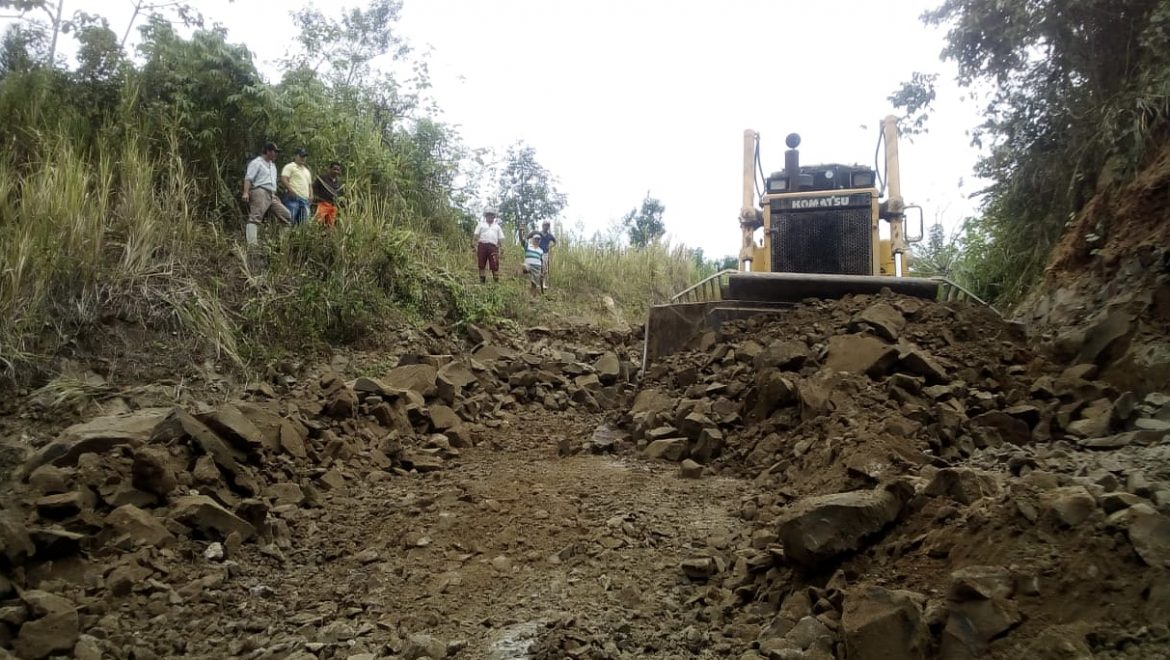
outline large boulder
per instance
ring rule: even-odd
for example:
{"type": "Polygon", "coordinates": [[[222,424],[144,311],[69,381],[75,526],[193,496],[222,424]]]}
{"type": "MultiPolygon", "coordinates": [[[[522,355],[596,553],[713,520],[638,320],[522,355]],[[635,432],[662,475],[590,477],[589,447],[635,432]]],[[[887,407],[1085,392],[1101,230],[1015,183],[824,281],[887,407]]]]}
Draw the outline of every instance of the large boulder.
{"type": "Polygon", "coordinates": [[[829,340],[825,367],[833,371],[841,371],[856,374],[864,374],[873,377],[883,376],[898,361],[898,352],[896,348],[873,336],[854,334],[832,336],[829,340]]]}
{"type": "Polygon", "coordinates": [[[389,371],[382,380],[388,387],[393,388],[414,391],[424,397],[434,396],[437,392],[436,387],[437,369],[429,364],[411,364],[397,367],[389,371]]]}
{"type": "Polygon", "coordinates": [[[258,427],[237,407],[231,404],[226,404],[209,413],[199,415],[198,419],[204,423],[218,434],[237,448],[245,452],[258,452],[263,446],[264,436],[258,427]]]}
{"type": "Polygon", "coordinates": [[[754,357],[753,363],[757,371],[761,372],[770,369],[778,369],[782,371],[798,371],[809,358],[810,352],[808,347],[804,342],[796,340],[775,340],[754,357]]]}
{"type": "Polygon", "coordinates": [[[617,382],[621,373],[621,364],[620,360],[616,354],[612,352],[606,352],[594,363],[593,367],[599,379],[603,385],[610,385],[617,382]]]}
{"type": "Polygon", "coordinates": [[[1115,306],[1103,312],[1084,330],[1084,341],[1075,357],[1078,363],[1092,363],[1102,365],[1107,364],[1118,358],[1123,353],[1135,331],[1135,318],[1132,313],[1115,306]]]}
{"type": "Polygon", "coordinates": [[[812,569],[862,547],[866,539],[879,532],[898,518],[912,493],[912,487],[903,482],[895,482],[879,489],[864,491],[853,491],[809,498],[795,502],[779,519],[777,530],[786,557],[801,567],[812,569]]]}
{"type": "Polygon", "coordinates": [[[242,474],[243,469],[240,463],[246,458],[245,454],[227,443],[206,425],[182,409],[175,407],[162,423],[158,425],[152,437],[152,442],[166,444],[177,441],[188,440],[197,448],[210,457],[219,468],[232,475],[242,474]]]}
{"type": "Polygon", "coordinates": [[[87,422],[68,427],[54,440],[38,451],[28,462],[25,469],[27,475],[42,464],[51,463],[58,466],[74,466],[81,455],[87,453],[103,453],[115,447],[125,446],[136,447],[149,441],[155,429],[167,416],[171,409],[165,408],[150,408],[127,414],[99,417],[87,422]]]}
{"type": "Polygon", "coordinates": [[[677,400],[673,397],[657,389],[650,388],[642,390],[638,393],[630,410],[631,416],[641,413],[652,413],[656,414],[671,410],[675,405],[677,400]]]}
{"type": "Polygon", "coordinates": [[[982,473],[967,468],[944,468],[937,471],[924,491],[926,495],[949,497],[962,504],[969,505],[982,498],[996,495],[999,491],[999,485],[994,476],[990,474],[982,473]]]}
{"type": "Polygon", "coordinates": [[[886,660],[896,658],[903,660],[924,660],[927,656],[930,644],[930,634],[922,618],[921,596],[905,591],[893,591],[875,586],[853,588],[845,597],[841,622],[843,638],[849,660],[886,660]]]}
{"type": "Polygon", "coordinates": [[[116,534],[128,536],[135,545],[147,545],[159,547],[167,545],[175,540],[173,535],[162,522],[149,513],[131,504],[126,504],[112,511],[106,518],[106,523],[116,534]]]}
{"type": "Polygon", "coordinates": [[[177,478],[171,455],[164,447],[156,446],[144,446],[135,450],[131,469],[132,485],[139,490],[159,496],[164,498],[177,488],[177,478]]]}
{"type": "Polygon", "coordinates": [[[22,597],[27,607],[37,618],[27,621],[22,625],[12,647],[18,657],[29,660],[37,660],[48,657],[54,654],[72,651],[80,635],[80,624],[78,612],[71,602],[61,597],[37,590],[23,592],[22,597]]]}
{"type": "Polygon", "coordinates": [[[1148,505],[1133,508],[1127,533],[1135,550],[1144,563],[1152,567],[1159,568],[1170,568],[1170,518],[1154,511],[1148,505]]]}
{"type": "Polygon", "coordinates": [[[181,523],[207,534],[221,538],[227,538],[232,532],[238,532],[243,541],[249,539],[255,532],[254,526],[234,514],[209,497],[201,495],[191,495],[175,498],[172,507],[172,517],[181,523]]]}
{"type": "Polygon", "coordinates": [[[680,461],[688,457],[688,442],[686,438],[666,438],[652,441],[644,450],[644,456],[649,459],[662,459],[670,461],[680,461]]]}
{"type": "Polygon", "coordinates": [[[853,317],[850,326],[851,330],[863,327],[869,327],[879,336],[891,342],[897,341],[901,332],[906,325],[906,321],[902,313],[886,302],[878,302],[871,305],[853,317]]]}

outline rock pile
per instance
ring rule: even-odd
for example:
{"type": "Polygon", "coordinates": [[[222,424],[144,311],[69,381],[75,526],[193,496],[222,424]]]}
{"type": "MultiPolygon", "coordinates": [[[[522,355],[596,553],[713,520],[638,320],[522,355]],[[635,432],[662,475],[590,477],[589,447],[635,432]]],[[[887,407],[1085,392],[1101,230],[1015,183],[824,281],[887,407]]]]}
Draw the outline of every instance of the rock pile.
{"type": "Polygon", "coordinates": [[[1020,658],[1059,638],[1073,651],[1111,652],[1135,636],[1151,644],[1166,638],[1170,599],[1166,555],[1170,544],[1170,398],[1157,392],[1121,391],[1097,379],[1093,363],[1061,368],[1030,351],[1021,332],[985,310],[883,295],[805,303],[783,313],[739,321],[697,338],[693,350],[670,356],[650,368],[634,403],[620,421],[644,457],[700,464],[704,472],[752,478],[764,493],[741,503],[740,514],[753,530],[737,549],[713,549],[682,564],[679,571],[703,590],[702,615],[723,623],[730,635],[757,629],[743,658],[980,657],[988,653],[1020,658]]]}
{"type": "MultiPolygon", "coordinates": [[[[365,484],[406,474],[438,472],[459,459],[460,450],[488,440],[509,415],[529,409],[577,410],[587,414],[630,403],[632,367],[625,354],[548,342],[539,329],[519,349],[485,336],[468,354],[407,354],[385,373],[349,379],[330,371],[273,399],[269,387],[252,389],[252,397],[215,406],[152,408],[97,418],[72,426],[35,448],[19,472],[19,483],[0,509],[0,656],[9,648],[20,658],[44,658],[61,653],[93,658],[120,646],[106,618],[123,597],[137,595],[160,607],[200,599],[203,592],[218,588],[233,575],[233,557],[246,542],[279,562],[296,542],[293,530],[325,502],[365,484]],[[163,567],[196,556],[216,569],[183,585],[166,584],[177,576],[163,567]]],[[[438,657],[422,642],[404,657],[438,657]]],[[[151,657],[143,648],[134,657],[151,657]]]]}

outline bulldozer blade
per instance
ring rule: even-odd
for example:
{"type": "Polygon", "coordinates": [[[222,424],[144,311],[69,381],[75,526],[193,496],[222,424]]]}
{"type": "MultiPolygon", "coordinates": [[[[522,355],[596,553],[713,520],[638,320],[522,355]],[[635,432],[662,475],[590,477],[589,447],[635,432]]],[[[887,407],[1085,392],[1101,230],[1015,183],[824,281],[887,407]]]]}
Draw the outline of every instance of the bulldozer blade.
{"type": "Polygon", "coordinates": [[[654,306],[649,310],[644,339],[643,370],[656,358],[683,350],[698,336],[707,331],[716,330],[725,322],[744,319],[761,314],[778,313],[790,307],[790,303],[741,303],[737,301],[712,301],[693,303],[680,303],[654,306]]]}
{"type": "Polygon", "coordinates": [[[938,299],[939,283],[932,279],[909,277],[871,276],[769,272],[753,273],[749,272],[729,275],[726,296],[730,300],[760,302],[796,302],[812,298],[837,299],[847,295],[876,294],[887,288],[895,293],[929,299],[938,299]]]}

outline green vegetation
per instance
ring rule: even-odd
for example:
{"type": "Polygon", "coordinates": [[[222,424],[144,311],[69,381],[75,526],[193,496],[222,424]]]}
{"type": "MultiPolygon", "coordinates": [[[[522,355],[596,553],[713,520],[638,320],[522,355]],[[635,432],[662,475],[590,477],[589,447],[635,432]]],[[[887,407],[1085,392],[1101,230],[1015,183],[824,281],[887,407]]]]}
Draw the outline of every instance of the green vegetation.
{"type": "Polygon", "coordinates": [[[499,178],[497,194],[501,216],[514,224],[518,241],[523,242],[532,231],[537,230],[542,222],[556,218],[567,204],[567,196],[557,191],[554,177],[536,160],[535,149],[522,143],[510,147],[504,159],[504,167],[499,178]]]}
{"type": "MultiPolygon", "coordinates": [[[[0,217],[0,376],[24,380],[87,335],[114,321],[142,326],[165,336],[175,335],[189,353],[173,356],[178,365],[216,358],[245,371],[288,353],[302,354],[328,344],[375,341],[398,323],[468,323],[548,322],[548,314],[616,314],[636,322],[649,303],[662,299],[700,277],[704,269],[685,248],[656,245],[638,252],[565,234],[554,256],[551,294],[535,299],[517,274],[495,287],[475,283],[468,225],[482,202],[475,193],[483,151],[468,148],[452,129],[434,120],[425,98],[425,62],[412,62],[394,31],[399,2],[375,0],[365,9],[346,12],[338,22],[312,12],[298,14],[306,50],[291,55],[279,82],[264,82],[245,46],[231,44],[219,29],[196,29],[188,38],[160,15],[144,16],[137,56],[127,58],[118,35],[98,16],[76,17],[68,35],[78,40],[77,65],[69,69],[54,56],[60,25],[17,24],[4,35],[0,59],[0,217]],[[305,145],[316,169],[334,158],[347,164],[347,203],[333,232],[313,224],[284,230],[265,224],[258,255],[243,248],[243,209],[239,197],[245,163],[270,138],[289,151],[305,145]],[[388,56],[411,73],[392,77],[369,66],[378,56],[388,56]],[[312,36],[328,35],[328,47],[314,48],[312,36]]],[[[564,205],[530,149],[525,158],[559,206],[533,218],[554,216],[564,205]]],[[[518,272],[521,257],[513,245],[503,260],[507,276],[518,272]]]]}
{"type": "MultiPolygon", "coordinates": [[[[984,122],[974,133],[974,143],[987,149],[977,173],[993,182],[985,192],[982,215],[967,222],[956,244],[966,284],[981,296],[1009,304],[1020,299],[1039,278],[1053,248],[1072,219],[1095,193],[1105,192],[1132,178],[1163,142],[1170,113],[1170,3],[1165,0],[1038,0],[1031,2],[1004,2],[1000,0],[948,0],[922,17],[927,24],[945,26],[949,29],[943,57],[958,64],[959,83],[985,99],[984,122]]],[[[908,111],[907,126],[920,129],[934,99],[933,76],[917,74],[890,98],[908,111]]]]}
{"type": "Polygon", "coordinates": [[[659,241],[665,233],[665,225],[663,221],[665,207],[659,200],[650,196],[648,191],[639,208],[633,209],[623,216],[621,224],[628,234],[630,244],[639,247],[645,247],[659,241]]]}

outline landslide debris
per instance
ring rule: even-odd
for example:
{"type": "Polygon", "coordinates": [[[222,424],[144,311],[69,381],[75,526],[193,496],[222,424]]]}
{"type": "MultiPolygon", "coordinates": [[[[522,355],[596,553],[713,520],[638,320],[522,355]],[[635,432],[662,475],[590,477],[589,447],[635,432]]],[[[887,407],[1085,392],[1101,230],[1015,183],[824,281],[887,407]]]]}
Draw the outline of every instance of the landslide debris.
{"type": "MultiPolygon", "coordinates": [[[[331,502],[379,481],[438,473],[460,464],[462,450],[476,445],[513,451],[548,441],[543,437],[504,433],[515,418],[564,412],[588,417],[632,402],[634,369],[626,335],[605,333],[552,338],[539,327],[523,337],[505,338],[473,328],[479,342],[467,348],[446,337],[449,353],[402,354],[388,370],[349,378],[330,370],[302,380],[285,377],[281,393],[268,384],[249,388],[247,396],[221,404],[148,408],[97,417],[71,426],[31,447],[0,505],[0,656],[39,659],[63,654],[78,657],[299,657],[350,657],[343,643],[368,632],[337,625],[259,647],[243,629],[191,634],[169,629],[145,638],[140,632],[147,619],[186,611],[195,625],[207,608],[226,601],[230,585],[239,585],[241,547],[254,547],[279,566],[303,551],[301,539],[330,517],[331,502]]],[[[461,649],[423,634],[396,630],[369,657],[444,657],[461,649]]],[[[259,584],[244,590],[258,604],[273,594],[272,586],[259,584]]],[[[379,562],[379,551],[370,547],[353,555],[359,566],[379,562]]],[[[407,548],[427,545],[424,536],[396,541],[407,548]]]]}
{"type": "Polygon", "coordinates": [[[1170,642],[1170,575],[1167,563],[1170,532],[1170,396],[1123,391],[1097,379],[1095,364],[1054,365],[1030,349],[1021,330],[978,306],[942,304],[887,294],[802,303],[780,313],[730,323],[695,339],[694,349],[663,358],[646,373],[634,403],[619,421],[643,457],[701,464],[704,473],[750,478],[759,492],[738,504],[746,528],[728,548],[708,548],[679,568],[701,591],[696,615],[736,643],[741,658],[830,658],[1121,657],[1139,657],[1170,642]]]}

